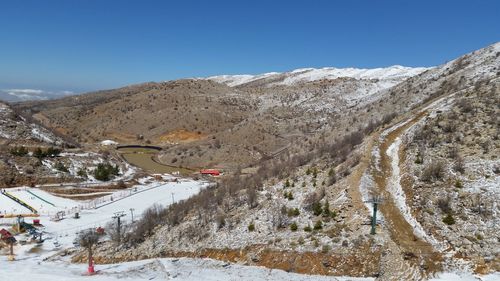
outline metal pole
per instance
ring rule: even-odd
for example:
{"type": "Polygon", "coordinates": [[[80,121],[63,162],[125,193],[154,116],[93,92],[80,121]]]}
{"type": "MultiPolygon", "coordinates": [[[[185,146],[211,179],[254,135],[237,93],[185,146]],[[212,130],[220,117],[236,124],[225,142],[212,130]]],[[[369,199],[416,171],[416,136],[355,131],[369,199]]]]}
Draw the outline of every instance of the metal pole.
{"type": "Polygon", "coordinates": [[[373,205],[373,212],[372,221],[371,230],[370,234],[372,235],[376,234],[376,216],[378,203],[376,202],[374,202],[373,205]]]}

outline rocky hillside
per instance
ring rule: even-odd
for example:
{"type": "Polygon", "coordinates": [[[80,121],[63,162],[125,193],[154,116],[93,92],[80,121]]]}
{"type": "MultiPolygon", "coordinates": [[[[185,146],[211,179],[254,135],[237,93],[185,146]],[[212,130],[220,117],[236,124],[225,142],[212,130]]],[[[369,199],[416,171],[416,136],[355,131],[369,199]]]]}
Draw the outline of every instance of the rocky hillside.
{"type": "Polygon", "coordinates": [[[92,151],[83,151],[74,147],[73,142],[68,142],[66,138],[33,121],[30,117],[26,118],[16,113],[9,105],[0,103],[0,188],[24,185],[37,185],[51,183],[89,181],[95,181],[92,172],[99,163],[110,163],[121,166],[122,173],[128,168],[115,158],[107,154],[100,153],[97,148],[92,151]]]}
{"type": "MultiPolygon", "coordinates": [[[[300,272],[356,276],[377,276],[382,280],[417,280],[431,277],[440,270],[464,270],[482,273],[499,270],[497,205],[498,199],[498,123],[500,47],[497,43],[410,78],[389,89],[380,91],[370,100],[345,105],[349,92],[338,91],[347,83],[360,83],[349,78],[312,81],[290,86],[276,85],[255,88],[246,93],[267,102],[258,112],[231,129],[225,139],[255,126],[258,133],[263,120],[271,120],[273,131],[291,145],[275,157],[261,158],[256,173],[250,175],[237,172],[221,181],[216,188],[208,189],[184,202],[172,205],[166,210],[154,206],[132,229],[120,245],[109,243],[97,253],[97,258],[103,262],[161,256],[203,256],[300,272]],[[369,235],[370,205],[365,201],[379,197],[383,198],[376,236],[369,235]],[[341,105],[328,107],[329,102],[319,102],[322,98],[336,100],[341,105]]],[[[244,86],[236,88],[244,92],[244,86]]]]}
{"type": "Polygon", "coordinates": [[[450,248],[450,252],[464,259],[476,260],[478,264],[475,270],[486,273],[489,269],[500,270],[500,258],[497,245],[498,245],[499,220],[497,203],[500,199],[500,137],[500,108],[500,78],[498,78],[478,83],[473,87],[456,94],[450,102],[418,123],[404,140],[406,145],[404,166],[409,176],[404,179],[410,194],[415,195],[407,201],[415,216],[423,227],[432,231],[434,237],[450,248]]]}
{"type": "Polygon", "coordinates": [[[233,83],[214,78],[208,79],[190,79],[159,83],[149,83],[118,89],[48,101],[19,103],[15,105],[16,109],[60,133],[81,143],[96,143],[108,139],[123,143],[150,143],[162,146],[164,150],[159,160],[167,164],[194,168],[207,167],[220,167],[233,170],[239,167],[254,166],[262,160],[275,157],[286,150],[307,150],[311,144],[328,137],[341,137],[347,133],[364,127],[368,124],[381,122],[387,116],[385,105],[380,105],[375,110],[371,110],[375,101],[379,100],[381,91],[425,70],[421,68],[392,67],[385,69],[362,70],[356,69],[325,69],[319,70],[305,69],[270,77],[266,80],[249,79],[233,88],[233,83]],[[291,79],[295,82],[279,83],[275,81],[291,79]],[[341,118],[347,114],[351,118],[341,118]]]}

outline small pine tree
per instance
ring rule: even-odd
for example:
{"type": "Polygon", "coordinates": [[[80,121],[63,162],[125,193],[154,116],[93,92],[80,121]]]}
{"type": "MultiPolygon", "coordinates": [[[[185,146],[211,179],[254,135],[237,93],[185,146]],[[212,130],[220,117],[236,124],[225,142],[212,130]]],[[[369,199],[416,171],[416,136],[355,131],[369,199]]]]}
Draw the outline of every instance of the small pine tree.
{"type": "Polygon", "coordinates": [[[329,171],[328,176],[328,185],[332,185],[333,184],[337,181],[336,176],[335,170],[332,167],[329,171]]]}
{"type": "Polygon", "coordinates": [[[41,159],[45,157],[45,154],[40,147],[37,147],[33,153],[33,156],[39,159],[41,159]]]}
{"type": "Polygon", "coordinates": [[[255,226],[253,222],[251,222],[248,226],[248,230],[251,232],[255,231],[255,226]]]}
{"type": "Polygon", "coordinates": [[[295,231],[293,232],[297,231],[298,227],[296,223],[294,221],[290,226],[291,231],[295,231]]]}
{"type": "Polygon", "coordinates": [[[298,208],[292,208],[287,210],[287,215],[290,217],[296,217],[300,215],[300,212],[298,208]]]}
{"type": "Polygon", "coordinates": [[[415,163],[418,164],[423,164],[423,159],[422,154],[419,150],[418,152],[415,159],[415,163]]]}
{"type": "Polygon", "coordinates": [[[325,203],[323,209],[323,215],[324,217],[328,217],[331,216],[331,212],[329,207],[329,203],[328,200],[325,200],[325,203]]]}
{"type": "Polygon", "coordinates": [[[286,188],[290,187],[290,183],[289,179],[287,179],[284,185],[285,189],[286,188]]]}
{"type": "Polygon", "coordinates": [[[321,230],[323,228],[323,224],[321,220],[319,220],[315,223],[314,228],[314,230],[321,230]]]}
{"type": "Polygon", "coordinates": [[[314,202],[312,205],[313,214],[316,216],[319,216],[322,212],[322,207],[320,203],[318,202],[314,202]]]}
{"type": "Polygon", "coordinates": [[[311,174],[311,170],[309,167],[306,171],[306,175],[310,175],[311,174]]]}
{"type": "Polygon", "coordinates": [[[452,225],[455,224],[455,220],[451,214],[452,213],[448,213],[446,217],[444,217],[442,221],[446,224],[448,225],[452,225]]]}
{"type": "Polygon", "coordinates": [[[311,226],[310,225],[306,225],[308,226],[304,227],[304,231],[307,232],[311,232],[312,230],[311,226]]]}
{"type": "Polygon", "coordinates": [[[87,176],[87,170],[84,168],[82,168],[78,170],[77,173],[78,176],[83,178],[87,178],[88,174],[87,176]]]}
{"type": "Polygon", "coordinates": [[[57,162],[54,166],[54,168],[58,170],[58,171],[65,172],[69,172],[68,168],[61,162],[57,162]]]}

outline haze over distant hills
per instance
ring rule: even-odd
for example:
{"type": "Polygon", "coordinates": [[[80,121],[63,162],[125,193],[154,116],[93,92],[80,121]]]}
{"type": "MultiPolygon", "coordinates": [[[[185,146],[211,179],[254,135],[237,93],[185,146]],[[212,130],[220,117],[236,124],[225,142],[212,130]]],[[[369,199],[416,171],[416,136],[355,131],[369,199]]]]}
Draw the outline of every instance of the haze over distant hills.
{"type": "Polygon", "coordinates": [[[7,89],[0,89],[0,100],[8,102],[15,102],[33,100],[44,100],[60,98],[65,96],[78,94],[74,92],[65,90],[63,91],[51,91],[39,89],[13,88],[7,89]]]}

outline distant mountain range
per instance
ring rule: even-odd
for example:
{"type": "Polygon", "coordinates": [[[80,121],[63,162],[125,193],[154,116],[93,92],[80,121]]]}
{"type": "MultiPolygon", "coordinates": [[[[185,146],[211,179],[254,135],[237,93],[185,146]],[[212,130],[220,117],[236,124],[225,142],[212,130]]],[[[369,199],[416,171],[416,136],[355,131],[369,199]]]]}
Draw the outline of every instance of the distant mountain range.
{"type": "Polygon", "coordinates": [[[15,102],[33,100],[44,100],[60,98],[65,96],[77,94],[71,91],[50,91],[38,89],[0,89],[0,100],[8,102],[15,102]]]}
{"type": "MultiPolygon", "coordinates": [[[[204,78],[210,80],[232,87],[239,87],[259,84],[268,86],[279,85],[293,85],[301,83],[315,81],[324,79],[328,80],[332,80],[340,78],[351,78],[361,80],[376,80],[376,90],[383,88],[387,88],[399,83],[408,78],[419,74],[431,68],[419,67],[408,67],[397,65],[388,67],[368,69],[352,68],[336,68],[332,67],[318,68],[303,68],[281,73],[275,72],[253,75],[221,75],[204,78]]],[[[16,102],[34,100],[48,100],[78,94],[72,91],[54,91],[38,89],[25,89],[16,88],[12,89],[0,89],[0,100],[8,102],[16,102]]]]}

